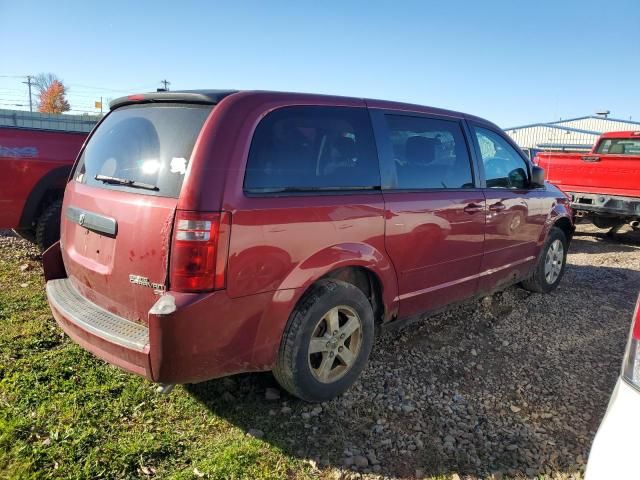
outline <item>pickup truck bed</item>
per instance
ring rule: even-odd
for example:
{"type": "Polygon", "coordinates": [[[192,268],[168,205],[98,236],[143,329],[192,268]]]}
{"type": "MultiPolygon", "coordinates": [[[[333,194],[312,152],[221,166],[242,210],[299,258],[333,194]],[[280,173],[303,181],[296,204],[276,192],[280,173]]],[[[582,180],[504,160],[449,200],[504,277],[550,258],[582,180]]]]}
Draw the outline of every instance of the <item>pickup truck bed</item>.
{"type": "Polygon", "coordinates": [[[576,153],[561,153],[541,152],[536,156],[535,163],[545,169],[547,180],[560,188],[572,198],[572,205],[577,215],[590,218],[596,226],[603,228],[615,227],[630,221],[636,228],[640,219],[640,132],[613,132],[603,134],[590,153],[586,154],[576,153]]]}
{"type": "Polygon", "coordinates": [[[71,167],[87,135],[86,132],[50,131],[41,129],[8,127],[0,125],[0,163],[3,173],[0,177],[0,228],[10,228],[29,240],[36,241],[43,250],[59,238],[59,205],[71,167]]]}

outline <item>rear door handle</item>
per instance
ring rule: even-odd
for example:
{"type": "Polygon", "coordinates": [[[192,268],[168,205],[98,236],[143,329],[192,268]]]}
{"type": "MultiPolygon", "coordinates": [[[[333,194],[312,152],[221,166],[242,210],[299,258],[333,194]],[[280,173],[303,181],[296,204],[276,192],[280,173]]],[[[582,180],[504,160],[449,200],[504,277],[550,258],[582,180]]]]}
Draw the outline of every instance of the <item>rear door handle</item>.
{"type": "Polygon", "coordinates": [[[480,212],[484,209],[482,205],[480,205],[473,203],[471,203],[466,206],[465,206],[463,210],[467,213],[472,214],[479,212],[480,212]]]}
{"type": "Polygon", "coordinates": [[[495,212],[497,212],[505,210],[506,207],[505,206],[502,202],[498,202],[489,206],[489,210],[495,212]]]}

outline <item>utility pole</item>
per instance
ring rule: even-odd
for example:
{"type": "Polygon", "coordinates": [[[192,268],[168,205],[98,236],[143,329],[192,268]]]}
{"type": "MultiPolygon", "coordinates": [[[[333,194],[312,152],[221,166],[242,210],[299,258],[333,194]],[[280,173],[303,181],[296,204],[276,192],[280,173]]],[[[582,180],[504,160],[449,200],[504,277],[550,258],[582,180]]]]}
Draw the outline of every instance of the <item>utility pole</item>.
{"type": "Polygon", "coordinates": [[[165,79],[163,80],[162,80],[159,82],[163,84],[163,89],[164,91],[168,91],[169,90],[168,85],[169,85],[172,83],[165,79]]]}
{"type": "Polygon", "coordinates": [[[31,75],[27,75],[27,81],[21,83],[29,85],[28,86],[29,94],[29,102],[30,112],[33,112],[32,97],[31,89],[32,83],[32,77],[31,75]]]}

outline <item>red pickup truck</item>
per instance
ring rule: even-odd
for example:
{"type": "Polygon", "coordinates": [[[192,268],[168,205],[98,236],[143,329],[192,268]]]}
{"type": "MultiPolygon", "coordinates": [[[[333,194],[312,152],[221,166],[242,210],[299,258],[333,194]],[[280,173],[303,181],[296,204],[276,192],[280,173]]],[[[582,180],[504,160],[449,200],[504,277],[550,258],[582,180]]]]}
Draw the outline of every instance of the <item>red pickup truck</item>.
{"type": "Polygon", "coordinates": [[[74,161],[88,133],[84,132],[47,130],[39,128],[31,128],[4,126],[0,122],[0,167],[3,173],[0,177],[0,228],[13,229],[21,236],[36,243],[44,250],[57,241],[59,237],[61,206],[65,185],[74,161]]]}
{"type": "Polygon", "coordinates": [[[613,232],[626,223],[630,223],[636,231],[640,225],[640,131],[605,132],[598,140],[590,153],[558,153],[544,152],[538,153],[534,161],[545,170],[547,180],[556,185],[571,197],[572,206],[577,216],[589,218],[598,228],[611,228],[613,232]]]}

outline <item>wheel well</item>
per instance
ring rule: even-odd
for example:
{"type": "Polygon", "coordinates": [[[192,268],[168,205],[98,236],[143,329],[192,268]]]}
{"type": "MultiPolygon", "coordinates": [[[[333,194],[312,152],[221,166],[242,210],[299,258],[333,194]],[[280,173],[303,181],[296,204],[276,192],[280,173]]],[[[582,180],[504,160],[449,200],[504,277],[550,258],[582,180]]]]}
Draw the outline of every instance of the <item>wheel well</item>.
{"type": "Polygon", "coordinates": [[[384,312],[384,306],[382,298],[382,290],[380,281],[376,274],[370,270],[363,267],[353,266],[339,268],[332,271],[322,277],[323,280],[328,278],[340,280],[352,284],[360,289],[367,297],[372,306],[376,323],[382,323],[384,312]]]}
{"type": "Polygon", "coordinates": [[[33,228],[39,217],[47,206],[52,202],[60,198],[62,198],[71,166],[63,166],[50,171],[39,180],[31,191],[24,205],[19,224],[21,229],[28,229],[33,228]]]}
{"type": "Polygon", "coordinates": [[[27,219],[25,216],[25,228],[28,230],[35,230],[38,220],[45,210],[54,202],[63,198],[64,194],[64,189],[57,188],[53,188],[45,191],[37,203],[30,204],[31,212],[27,219]]]}
{"type": "Polygon", "coordinates": [[[555,222],[553,226],[561,229],[564,233],[568,241],[571,241],[574,232],[574,228],[572,224],[569,219],[565,217],[561,217],[555,222]]]}
{"type": "Polygon", "coordinates": [[[38,205],[35,217],[34,218],[36,222],[40,216],[47,208],[50,205],[54,202],[63,198],[64,194],[64,189],[55,188],[53,189],[49,189],[46,191],[38,205]]]}

